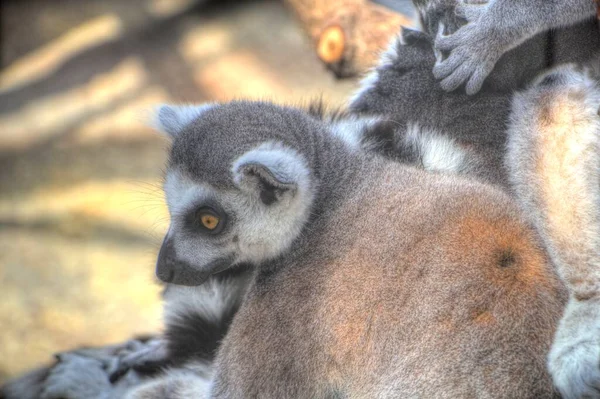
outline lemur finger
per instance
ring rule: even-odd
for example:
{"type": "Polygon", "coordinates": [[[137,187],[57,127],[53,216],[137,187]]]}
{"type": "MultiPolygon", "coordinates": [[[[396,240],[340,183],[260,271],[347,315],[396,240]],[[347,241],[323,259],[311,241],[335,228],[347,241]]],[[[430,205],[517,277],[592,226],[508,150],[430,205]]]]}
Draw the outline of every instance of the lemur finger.
{"type": "Polygon", "coordinates": [[[456,69],[451,75],[446,78],[442,80],[440,84],[443,90],[450,92],[455,90],[458,88],[471,76],[473,68],[471,62],[465,62],[456,69]]]}
{"type": "Polygon", "coordinates": [[[448,58],[438,63],[436,63],[433,69],[433,74],[435,78],[439,80],[443,79],[447,77],[459,67],[465,60],[464,56],[461,51],[452,52],[448,58]]]}
{"type": "Polygon", "coordinates": [[[138,366],[142,370],[157,369],[151,364],[166,365],[168,362],[168,358],[167,347],[164,341],[160,340],[153,340],[142,345],[136,352],[130,353],[119,359],[115,367],[111,368],[109,375],[110,381],[114,383],[122,377],[132,368],[137,370],[138,366]],[[143,366],[148,363],[148,366],[143,366]]]}
{"type": "Polygon", "coordinates": [[[487,63],[477,67],[471,77],[468,81],[466,85],[466,91],[467,95],[473,95],[477,93],[481,88],[487,77],[492,70],[493,69],[493,65],[490,67],[487,63]]]}
{"type": "MultiPolygon", "coordinates": [[[[85,357],[74,352],[62,352],[64,353],[55,354],[56,358],[59,362],[58,366],[69,362],[76,362],[81,361],[85,357]]],[[[89,361],[92,361],[91,357],[89,361]]]]}
{"type": "Polygon", "coordinates": [[[465,28],[461,28],[454,33],[449,35],[445,35],[443,29],[439,29],[436,36],[434,43],[434,48],[441,51],[451,51],[456,47],[461,44],[461,41],[456,39],[460,36],[461,29],[465,28]]]}

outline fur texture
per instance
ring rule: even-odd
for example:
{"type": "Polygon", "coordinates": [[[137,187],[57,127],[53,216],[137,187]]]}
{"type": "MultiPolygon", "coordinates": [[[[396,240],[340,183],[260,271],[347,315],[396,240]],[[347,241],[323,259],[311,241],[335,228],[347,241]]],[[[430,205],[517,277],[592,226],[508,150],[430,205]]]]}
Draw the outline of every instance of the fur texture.
{"type": "Polygon", "coordinates": [[[483,90],[472,96],[459,92],[448,93],[443,90],[431,72],[436,63],[433,41],[438,25],[457,26],[461,22],[454,14],[454,1],[431,1],[421,4],[422,18],[432,25],[426,33],[405,29],[385,53],[378,67],[369,73],[348,106],[350,111],[361,115],[389,119],[395,123],[394,135],[390,135],[390,130],[379,129],[367,135],[379,145],[375,148],[402,162],[416,164],[422,163],[423,151],[418,148],[426,149],[432,132],[453,142],[470,161],[459,168],[460,172],[503,187],[509,187],[507,171],[504,162],[507,129],[513,95],[515,91],[528,85],[530,81],[548,68],[568,62],[593,63],[600,52],[600,38],[597,22],[591,21],[557,30],[550,39],[547,35],[539,35],[505,54],[489,76],[483,90]],[[420,140],[419,130],[423,132],[422,143],[415,148],[415,140],[420,140]],[[377,136],[372,133],[384,133],[377,136]]]}
{"type": "Polygon", "coordinates": [[[210,383],[212,370],[210,363],[195,362],[187,365],[183,368],[171,369],[162,375],[139,386],[129,391],[125,394],[124,399],[154,399],[177,398],[193,398],[197,399],[208,398],[210,393],[210,383]]]}
{"type": "Polygon", "coordinates": [[[599,184],[600,158],[600,82],[588,72],[566,67],[542,76],[531,89],[517,96],[514,104],[510,132],[508,163],[516,190],[522,206],[540,232],[556,266],[570,293],[570,299],[558,329],[549,359],[549,367],[557,386],[565,398],[600,398],[600,188],[599,184]]]}
{"type": "MultiPolygon", "coordinates": [[[[237,247],[238,254],[253,254],[245,258],[261,265],[261,269],[250,295],[256,300],[256,292],[271,290],[272,279],[280,284],[286,281],[283,288],[292,289],[295,298],[305,297],[300,294],[301,289],[305,295],[313,289],[306,283],[295,290],[287,285],[298,280],[281,276],[281,266],[272,259],[283,256],[286,262],[298,254],[298,247],[295,245],[312,241],[305,237],[312,234],[315,220],[325,216],[325,221],[331,216],[330,211],[321,211],[319,205],[327,202],[318,193],[331,192],[334,207],[340,204],[341,199],[348,199],[351,208],[363,204],[361,209],[371,209],[373,198],[387,198],[388,190],[413,191],[425,180],[425,187],[435,187],[431,191],[426,190],[415,197],[400,197],[399,204],[403,206],[420,200],[423,204],[441,197],[445,199],[433,201],[434,204],[443,204],[428,207],[421,219],[429,221],[461,209],[454,207],[459,201],[445,197],[449,193],[473,190],[475,199],[485,192],[481,207],[474,206],[475,212],[487,213],[487,206],[499,206],[501,214],[506,211],[509,219],[514,218],[517,230],[523,228],[531,246],[524,250],[532,258],[544,259],[543,251],[540,250],[534,233],[531,233],[502,195],[489,188],[439,175],[438,177],[425,177],[409,167],[406,180],[409,183],[395,189],[386,186],[383,190],[377,185],[382,183],[375,179],[361,185],[353,172],[355,157],[362,159],[365,155],[358,154],[365,148],[430,172],[466,174],[491,183],[507,187],[507,173],[503,167],[502,149],[506,140],[505,123],[510,110],[511,91],[524,85],[543,68],[565,61],[585,61],[596,49],[597,37],[592,32],[597,28],[594,21],[554,32],[550,41],[544,33],[502,56],[477,99],[454,93],[450,95],[439,89],[431,74],[436,58],[429,35],[406,31],[403,45],[398,41],[384,54],[380,66],[372,74],[352,102],[351,109],[357,116],[345,114],[330,118],[317,116],[317,124],[279,108],[268,117],[276,115],[277,122],[262,117],[262,113],[250,116],[246,125],[233,118],[228,126],[222,126],[223,133],[234,125],[248,131],[239,135],[242,139],[233,143],[241,158],[256,160],[254,164],[264,166],[264,169],[249,168],[253,176],[241,176],[235,162],[228,166],[234,173],[227,175],[233,180],[222,180],[202,173],[203,170],[222,170],[222,158],[231,161],[227,145],[215,146],[212,138],[198,134],[199,120],[220,107],[212,104],[206,106],[187,106],[185,109],[164,107],[158,110],[155,125],[176,140],[184,130],[187,136],[177,150],[174,146],[169,169],[173,173],[168,175],[165,190],[170,199],[170,211],[177,219],[198,205],[198,200],[212,196],[222,199],[231,194],[227,190],[247,187],[246,194],[253,196],[255,202],[245,202],[255,209],[254,212],[266,203],[260,196],[264,195],[276,204],[282,204],[281,199],[296,200],[295,194],[310,194],[299,202],[303,206],[288,210],[294,221],[291,225],[300,226],[299,231],[291,231],[287,240],[268,242],[279,230],[273,230],[272,221],[287,213],[273,213],[273,209],[260,213],[260,218],[248,215],[246,227],[241,230],[253,229],[257,236],[266,239],[237,247]],[[333,162],[324,161],[314,147],[325,145],[326,152],[334,148],[333,162]],[[333,185],[333,190],[328,192],[333,164],[346,172],[333,175],[342,181],[333,185]],[[205,151],[206,139],[215,155],[208,163],[197,162],[205,151]],[[449,205],[453,211],[444,214],[440,209],[449,205]],[[286,183],[303,183],[286,190],[286,183]],[[272,129],[283,124],[291,131],[272,129]],[[429,112],[432,105],[437,105],[436,114],[429,112]],[[281,162],[291,161],[292,170],[281,162]],[[247,134],[256,139],[250,144],[247,139],[247,134]],[[273,188],[263,183],[277,183],[273,188]],[[347,159],[346,152],[355,153],[347,159]],[[304,207],[310,211],[297,212],[304,207]],[[546,56],[550,48],[553,56],[546,56]],[[253,154],[249,144],[255,145],[253,154]],[[317,215],[313,215],[313,209],[317,209],[317,215]],[[332,139],[336,144],[330,148],[332,139]],[[285,179],[294,175],[296,179],[285,179]],[[314,128],[322,133],[315,134],[314,128]],[[468,117],[469,124],[463,123],[468,117]],[[321,134],[328,133],[320,140],[321,134]],[[299,130],[289,126],[299,126],[299,130]],[[436,193],[437,190],[442,190],[442,194],[436,193]]],[[[380,260],[374,261],[368,255],[374,249],[360,249],[365,253],[355,259],[344,257],[348,264],[340,265],[330,259],[338,257],[342,250],[333,252],[316,252],[325,256],[325,269],[333,271],[330,279],[314,266],[314,260],[304,267],[317,273],[316,291],[324,287],[341,287],[335,293],[339,298],[353,298],[354,295],[366,300],[373,295],[371,302],[376,305],[375,295],[364,291],[378,282],[385,304],[393,306],[394,312],[399,309],[406,309],[406,319],[393,313],[396,318],[390,325],[400,330],[390,344],[389,340],[378,341],[380,347],[390,348],[401,338],[404,341],[407,332],[416,333],[412,347],[410,338],[406,342],[410,348],[402,352],[402,362],[397,363],[384,356],[379,365],[369,361],[366,365],[356,359],[373,349],[373,337],[382,338],[385,327],[375,328],[378,334],[371,333],[373,326],[387,326],[385,321],[379,321],[381,304],[368,321],[361,322],[360,315],[371,314],[367,308],[360,310],[363,305],[357,300],[345,304],[337,301],[324,302],[323,308],[331,312],[327,316],[331,318],[329,328],[320,331],[337,339],[314,341],[315,334],[320,332],[309,327],[314,321],[285,319],[300,309],[315,309],[314,301],[303,301],[298,308],[291,305],[298,302],[280,305],[274,298],[262,303],[272,303],[277,318],[281,312],[288,312],[283,318],[290,326],[280,326],[276,322],[268,337],[276,337],[280,329],[302,326],[299,330],[307,333],[307,344],[293,339],[260,349],[267,352],[259,359],[272,368],[276,368],[274,360],[268,358],[270,351],[282,347],[284,350],[273,357],[279,359],[284,370],[275,370],[271,375],[280,377],[280,385],[272,381],[264,388],[245,380],[260,392],[290,393],[318,393],[325,396],[343,397],[364,394],[365,395],[395,396],[399,391],[409,396],[423,395],[426,391],[439,397],[478,396],[498,397],[498,392],[492,392],[494,387],[502,393],[501,381],[508,381],[508,385],[516,385],[506,392],[524,397],[546,393],[550,396],[552,390],[539,360],[548,344],[547,334],[552,331],[552,320],[557,320],[557,305],[562,300],[560,285],[545,266],[532,268],[542,270],[540,283],[543,285],[532,293],[534,309],[543,313],[532,315],[534,321],[543,316],[549,330],[544,333],[537,324],[527,339],[535,341],[531,356],[511,352],[512,334],[505,338],[493,334],[487,338],[494,343],[493,355],[505,353],[507,365],[494,370],[488,352],[479,348],[475,352],[465,340],[466,348],[454,343],[448,347],[437,341],[436,335],[421,333],[419,322],[404,324],[411,317],[441,328],[450,328],[449,337],[466,337],[475,334],[475,343],[489,333],[475,328],[469,332],[470,324],[458,323],[456,320],[469,320],[471,316],[475,326],[497,321],[494,312],[482,309],[486,307],[484,291],[478,299],[485,305],[465,318],[448,309],[449,319],[441,321],[431,315],[439,314],[417,302],[415,309],[404,308],[412,290],[406,285],[408,282],[391,279],[389,273],[412,277],[433,273],[427,266],[399,268],[396,258],[382,255],[387,268],[397,265],[378,277],[376,273],[380,260]],[[473,353],[481,353],[481,359],[486,358],[490,361],[484,366],[484,377],[476,372],[459,368],[452,375],[459,375],[461,372],[470,377],[459,383],[452,376],[443,376],[442,366],[466,359],[466,363],[479,361],[473,353]],[[325,359],[337,365],[322,380],[312,380],[306,365],[313,365],[325,359]],[[339,359],[318,351],[312,353],[315,343],[336,344],[333,347],[341,350],[339,359]],[[366,332],[354,331],[342,316],[330,317],[337,314],[358,318],[357,329],[368,324],[366,332]],[[426,350],[439,346],[447,357],[426,360],[426,350]],[[510,381],[506,380],[520,362],[522,368],[533,369],[532,376],[524,377],[513,373],[510,381]],[[357,281],[367,281],[365,288],[355,282],[356,292],[345,289],[351,285],[346,276],[357,274],[357,281]],[[408,290],[400,296],[405,302],[400,306],[390,300],[393,290],[408,290]],[[306,362],[298,368],[283,357],[296,356],[306,362]],[[365,341],[368,345],[360,355],[355,353],[365,341]],[[357,368],[368,371],[353,378],[357,368]],[[417,378],[409,370],[428,370],[420,373],[417,378]],[[314,388],[307,386],[306,381],[316,381],[314,388]],[[501,378],[493,383],[489,379],[500,375],[501,378]],[[445,390],[443,392],[435,387],[444,384],[445,390]],[[377,377],[372,370],[383,369],[377,377]],[[367,255],[368,261],[355,261],[367,255]],[[295,376],[289,369],[302,372],[295,376]],[[365,271],[363,263],[373,267],[365,271]],[[397,287],[391,287],[392,283],[399,283],[397,287]],[[542,304],[548,298],[549,303],[542,304]]],[[[203,273],[201,279],[209,279],[202,287],[170,287],[166,296],[167,341],[157,341],[157,345],[146,345],[116,358],[118,373],[125,374],[126,379],[145,368],[154,370],[169,366],[169,371],[136,389],[129,394],[136,398],[150,397],[200,397],[212,389],[209,380],[211,378],[210,363],[240,304],[248,283],[249,271],[239,266],[208,278],[209,273],[203,273]],[[239,280],[226,277],[220,282],[217,280],[235,270],[245,270],[239,280]]],[[[596,342],[592,335],[575,342],[582,342],[570,355],[556,355],[556,366],[551,366],[557,384],[567,395],[594,383],[595,367],[584,368],[590,372],[573,374],[579,365],[591,365],[596,358],[593,343],[588,352],[585,343],[596,342]],[[592,355],[586,359],[581,353],[592,355]]],[[[49,378],[45,388],[48,393],[53,390],[64,397],[77,398],[73,393],[84,388],[92,389],[106,383],[106,369],[101,372],[91,372],[98,368],[93,360],[88,373],[73,373],[82,360],[76,357],[65,358],[63,366],[53,368],[53,375],[65,378],[49,378]]],[[[590,334],[597,318],[591,313],[592,308],[574,306],[571,300],[567,312],[575,322],[567,320],[567,315],[562,321],[554,346],[553,353],[562,353],[555,348],[570,348],[574,337],[590,334]],[[580,320],[591,320],[591,328],[580,320]]],[[[434,35],[439,32],[442,35],[458,31],[463,22],[454,13],[454,4],[447,1],[430,1],[420,9],[428,12],[422,13],[423,25],[434,35]]],[[[206,264],[206,260],[198,258],[193,246],[174,251],[170,255],[180,257],[177,263],[188,265],[184,275],[184,284],[195,285],[198,281],[196,271],[206,264]]],[[[501,251],[490,264],[505,268],[517,265],[522,266],[526,277],[521,283],[527,286],[531,266],[512,251],[501,251]]],[[[529,312],[533,310],[519,306],[528,294],[517,295],[515,304],[498,305],[501,312],[529,312]]],[[[449,299],[463,295],[468,289],[443,275],[436,277],[448,284],[448,289],[461,290],[460,294],[448,293],[449,299]]],[[[511,334],[515,332],[509,329],[524,326],[522,319],[510,320],[509,317],[500,318],[511,334]]],[[[354,219],[337,220],[332,229],[348,230],[354,219]]],[[[232,367],[236,383],[239,369],[235,364],[229,364],[224,354],[221,370],[229,370],[232,367]]],[[[227,397],[232,391],[221,383],[215,387],[215,392],[227,397]]],[[[501,298],[509,292],[492,284],[494,298],[501,298]]],[[[408,219],[403,226],[402,234],[411,236],[414,227],[408,219]]],[[[436,259],[434,264],[453,274],[452,265],[436,259]]],[[[322,251],[318,238],[322,236],[322,226],[317,223],[317,239],[313,247],[322,251]]],[[[49,371],[41,371],[32,375],[33,380],[45,380],[49,371]]],[[[23,397],[14,394],[15,383],[2,392],[9,397],[23,397]]],[[[332,247],[339,245],[335,238],[325,239],[332,247]]],[[[242,256],[230,260],[228,266],[244,260],[242,256]]],[[[491,238],[506,227],[492,228],[491,238]]],[[[373,220],[381,220],[382,214],[369,214],[373,220]]],[[[394,235],[383,228],[378,233],[386,236],[394,235]]],[[[231,377],[228,373],[221,374],[222,382],[231,377]]],[[[423,258],[419,251],[411,259],[418,260],[423,258]]],[[[357,220],[365,219],[366,214],[355,214],[357,220]]],[[[404,251],[399,258],[409,265],[404,251]]],[[[411,254],[410,245],[399,246],[411,254]]],[[[215,141],[224,143],[221,132],[215,141]]],[[[432,292],[443,293],[440,287],[434,287],[432,292]]],[[[85,397],[93,397],[93,391],[83,393],[85,397]]],[[[410,242],[411,238],[403,238],[399,244],[410,242]]],[[[382,258],[381,253],[374,253],[372,258],[382,258]]],[[[515,274],[514,279],[523,279],[523,274],[515,274]]],[[[480,251],[493,246],[480,245],[480,251]]],[[[185,231],[184,220],[178,228],[185,231]]],[[[261,343],[251,342],[250,349],[261,343]]],[[[389,210],[399,205],[389,204],[389,210]]],[[[362,231],[364,226],[358,225],[356,229],[362,231]]],[[[521,346],[512,347],[512,350],[518,351],[521,346]]],[[[462,310],[468,313],[469,304],[462,310]]],[[[338,241],[344,243],[345,234],[338,241]]],[[[245,370],[252,375],[256,370],[245,370]]],[[[239,197],[230,197],[234,203],[239,197]]],[[[523,346],[523,352],[532,350],[523,346]]],[[[435,238],[436,244],[444,239],[435,238]]],[[[256,375],[266,375],[257,370],[256,375]]],[[[431,245],[429,236],[425,241],[431,245]]]]}
{"type": "MultiPolygon", "coordinates": [[[[395,125],[394,130],[380,130],[367,133],[367,140],[374,140],[385,153],[400,162],[425,166],[422,161],[433,154],[445,153],[444,159],[452,159],[454,164],[458,158],[469,160],[444,170],[449,169],[470,175],[486,182],[507,186],[508,182],[502,156],[506,138],[506,124],[510,110],[511,94],[500,90],[491,90],[482,92],[473,97],[460,93],[448,93],[442,90],[431,73],[435,60],[432,38],[426,33],[404,29],[400,40],[396,41],[387,54],[385,61],[371,73],[372,78],[368,85],[360,88],[357,95],[348,107],[354,113],[391,119],[395,125]],[[456,155],[450,155],[449,146],[458,151],[456,155]],[[440,150],[440,142],[447,148],[440,150]]],[[[439,165],[434,168],[440,170],[439,165]]]]}

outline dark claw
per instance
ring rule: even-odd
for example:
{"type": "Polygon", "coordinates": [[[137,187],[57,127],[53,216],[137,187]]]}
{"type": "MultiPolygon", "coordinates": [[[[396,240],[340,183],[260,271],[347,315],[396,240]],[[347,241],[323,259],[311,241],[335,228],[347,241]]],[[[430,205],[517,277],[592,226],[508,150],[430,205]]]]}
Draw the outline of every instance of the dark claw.
{"type": "Polygon", "coordinates": [[[123,376],[127,374],[130,369],[130,367],[123,367],[119,366],[114,372],[110,374],[109,379],[110,383],[113,384],[120,380],[123,376]]]}

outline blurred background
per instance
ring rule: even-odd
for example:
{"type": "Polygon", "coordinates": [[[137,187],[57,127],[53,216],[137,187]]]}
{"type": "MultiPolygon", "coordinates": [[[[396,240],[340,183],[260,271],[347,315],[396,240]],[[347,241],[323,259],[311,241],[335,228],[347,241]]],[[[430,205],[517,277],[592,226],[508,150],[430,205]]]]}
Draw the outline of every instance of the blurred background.
{"type": "Polygon", "coordinates": [[[161,330],[160,285],[154,280],[154,261],[168,221],[160,184],[168,142],[143,124],[148,109],[157,103],[223,101],[239,97],[269,99],[282,103],[300,104],[321,96],[330,104],[343,104],[356,85],[355,79],[339,81],[325,69],[298,23],[279,0],[197,2],[193,0],[5,0],[1,3],[0,138],[0,383],[29,368],[50,361],[52,353],[83,345],[101,345],[125,340],[136,334],[155,333],[161,330]]]}

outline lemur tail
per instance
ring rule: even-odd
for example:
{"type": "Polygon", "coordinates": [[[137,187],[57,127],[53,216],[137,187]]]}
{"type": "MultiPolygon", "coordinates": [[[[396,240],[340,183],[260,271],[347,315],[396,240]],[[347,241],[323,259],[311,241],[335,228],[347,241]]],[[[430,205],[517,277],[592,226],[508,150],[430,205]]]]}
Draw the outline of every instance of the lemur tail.
{"type": "Polygon", "coordinates": [[[168,344],[169,361],[172,366],[165,371],[163,375],[153,379],[133,389],[126,395],[126,399],[140,399],[161,397],[186,398],[190,397],[203,398],[209,395],[213,369],[213,361],[221,341],[225,336],[246,292],[251,273],[249,269],[233,269],[212,277],[199,287],[189,287],[170,285],[165,292],[165,318],[166,330],[165,337],[168,344]]]}
{"type": "Polygon", "coordinates": [[[213,361],[220,342],[226,334],[233,318],[239,307],[245,294],[250,278],[250,271],[246,268],[235,268],[213,276],[202,285],[196,287],[168,286],[164,294],[165,300],[164,316],[166,328],[165,337],[168,344],[168,351],[173,365],[180,366],[191,360],[209,362],[213,361]]]}
{"type": "Polygon", "coordinates": [[[600,188],[598,184],[600,161],[600,119],[597,114],[600,103],[600,90],[595,79],[571,66],[558,68],[539,78],[532,88],[515,96],[512,121],[509,132],[508,163],[517,197],[542,236],[554,263],[572,295],[579,300],[584,300],[598,291],[600,256],[600,188]]]}

